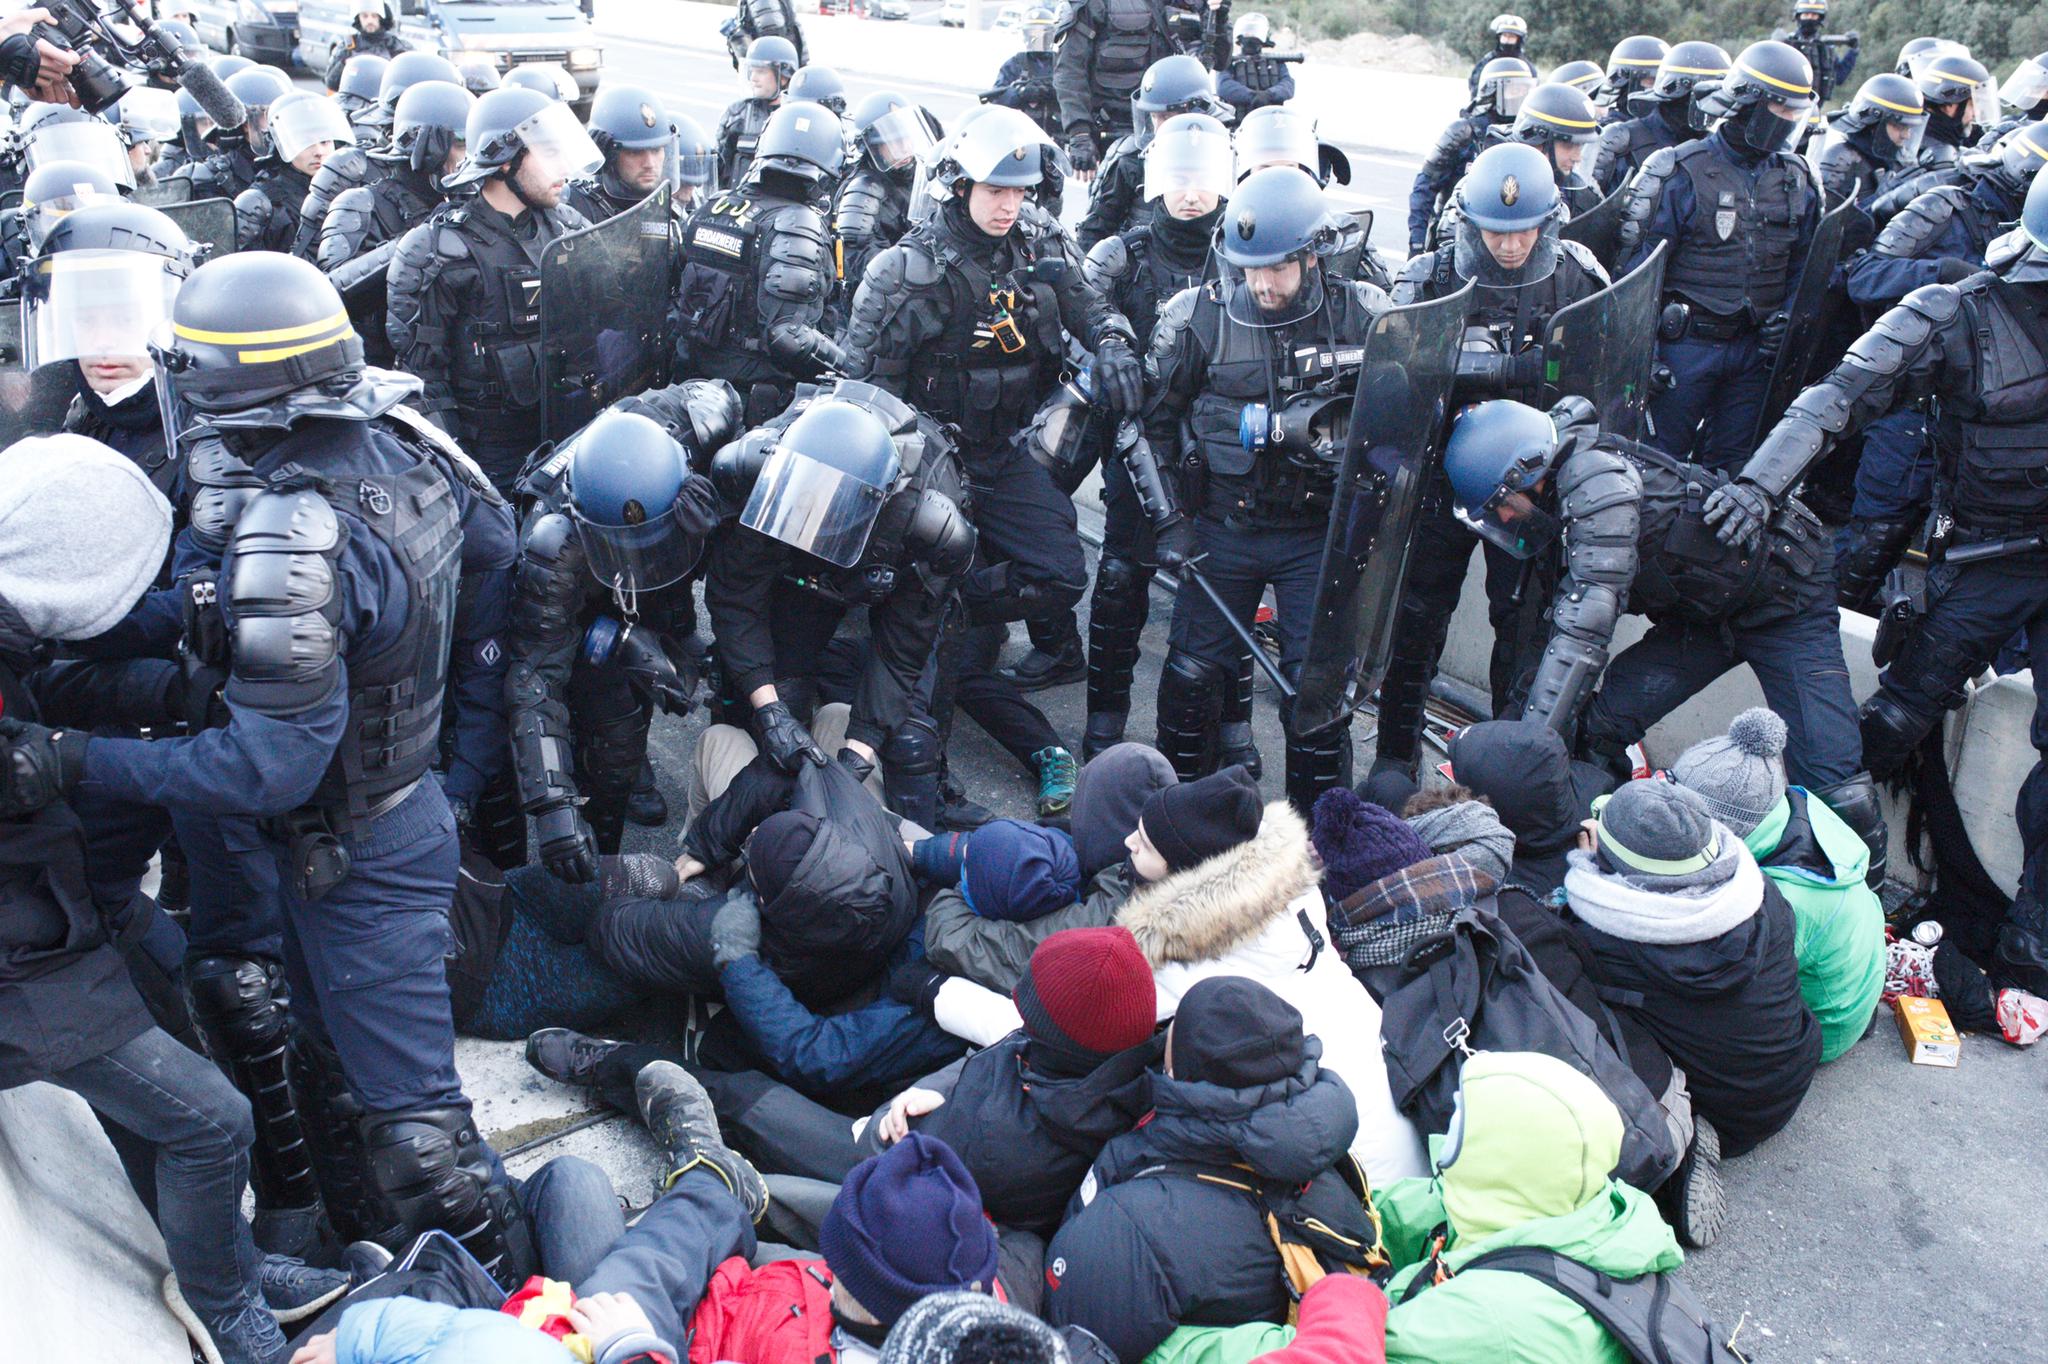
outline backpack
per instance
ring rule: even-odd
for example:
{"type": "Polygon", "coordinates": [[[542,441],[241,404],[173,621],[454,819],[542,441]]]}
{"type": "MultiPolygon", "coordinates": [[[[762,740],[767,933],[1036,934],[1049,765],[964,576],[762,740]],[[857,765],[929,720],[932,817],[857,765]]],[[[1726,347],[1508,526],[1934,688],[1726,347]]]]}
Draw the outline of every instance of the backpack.
{"type": "MultiPolygon", "coordinates": [[[[1636,1364],[1750,1364],[1713,1323],[1693,1291],[1670,1272],[1654,1272],[1631,1278],[1616,1278],[1546,1247],[1510,1246],[1483,1253],[1465,1264],[1458,1275],[1481,1269],[1524,1274],[1572,1300],[1599,1323],[1636,1364]]],[[[1433,1257],[1405,1288],[1400,1300],[1403,1305],[1442,1279],[1443,1272],[1433,1257]]]]}
{"type": "Polygon", "coordinates": [[[1674,1145],[1662,1108],[1603,1030],[1545,977],[1512,929],[1496,914],[1492,898],[1457,912],[1446,929],[1415,942],[1399,966],[1368,968],[1360,973],[1382,1006],[1381,1034],[1389,1083],[1397,1107],[1427,1133],[1446,1133],[1458,1091],[1459,1062],[1467,1050],[1538,1051],[1564,1061],[1598,1084],[1620,1111],[1624,1125],[1622,1155],[1614,1176],[1639,1189],[1654,1190],[1677,1166],[1683,1154],[1674,1145]]]}

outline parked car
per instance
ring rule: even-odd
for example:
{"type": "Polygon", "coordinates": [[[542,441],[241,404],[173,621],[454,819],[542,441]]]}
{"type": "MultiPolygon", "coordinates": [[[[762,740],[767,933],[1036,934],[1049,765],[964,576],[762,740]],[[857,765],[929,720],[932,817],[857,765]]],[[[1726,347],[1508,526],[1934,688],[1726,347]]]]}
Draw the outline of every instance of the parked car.
{"type": "Polygon", "coordinates": [[[1016,3],[1007,3],[1002,6],[993,27],[1000,31],[1014,31],[1020,29],[1023,19],[1024,5],[1016,3]]]}
{"type": "Polygon", "coordinates": [[[940,11],[940,24],[949,27],[964,27],[966,19],[967,0],[943,0],[940,11]]]}
{"type": "Polygon", "coordinates": [[[217,51],[235,53],[254,61],[286,68],[293,66],[301,0],[189,0],[195,28],[203,42],[217,51]]]}
{"type": "MultiPolygon", "coordinates": [[[[415,49],[442,54],[459,67],[471,63],[487,65],[502,74],[519,64],[550,63],[566,69],[577,85],[578,97],[571,102],[580,118],[585,118],[602,73],[602,53],[589,23],[588,10],[576,0],[400,0],[400,34],[415,49]]],[[[324,72],[335,48],[347,40],[355,11],[354,0],[293,0],[301,5],[297,50],[303,65],[315,72],[324,72]]]]}
{"type": "Polygon", "coordinates": [[[906,21],[910,18],[911,12],[908,0],[868,0],[867,13],[870,18],[881,20],[906,21]]]}

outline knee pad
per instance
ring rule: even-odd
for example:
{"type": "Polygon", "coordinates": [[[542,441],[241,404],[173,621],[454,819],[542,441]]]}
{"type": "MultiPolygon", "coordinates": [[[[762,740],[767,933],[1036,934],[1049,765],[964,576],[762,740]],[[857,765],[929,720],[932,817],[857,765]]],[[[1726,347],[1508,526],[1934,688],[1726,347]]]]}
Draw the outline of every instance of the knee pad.
{"type": "Polygon", "coordinates": [[[1088,648],[1088,712],[1127,714],[1133,676],[1140,653],[1140,640],[1148,614],[1151,571],[1132,560],[1106,557],[1100,561],[1091,609],[1088,648]]]}
{"type": "Polygon", "coordinates": [[[1915,522],[1856,519],[1844,529],[1836,559],[1836,602],[1843,608],[1869,613],[1889,572],[1897,563],[1916,528],[1915,522]]]}
{"type": "Polygon", "coordinates": [[[1222,667],[1207,659],[1179,649],[1170,649],[1160,679],[1157,709],[1159,747],[1183,781],[1203,776],[1209,765],[1212,734],[1219,717],[1228,675],[1222,667]]]}
{"type": "Polygon", "coordinates": [[[1154,570],[1132,559],[1105,556],[1099,561],[1091,605],[1091,621],[1117,625],[1142,624],[1147,616],[1148,594],[1154,570]]]}
{"type": "Polygon", "coordinates": [[[596,798],[624,800],[637,782],[646,754],[650,718],[644,710],[636,709],[595,720],[581,730],[579,746],[579,774],[586,787],[585,794],[596,798]]]}
{"type": "Polygon", "coordinates": [[[1903,703],[1886,688],[1882,688],[1859,709],[1859,725],[1865,770],[1877,781],[1893,781],[1901,775],[1910,757],[1941,717],[1939,711],[1923,713],[1903,703]]]}
{"type": "Polygon", "coordinates": [[[1350,786],[1352,774],[1352,747],[1349,718],[1342,722],[1308,736],[1296,736],[1289,730],[1285,755],[1285,781],[1288,799],[1305,818],[1310,817],[1316,799],[1325,791],[1337,786],[1350,786]]]}
{"type": "Polygon", "coordinates": [[[1866,881],[1873,888],[1882,887],[1888,854],[1888,831],[1875,781],[1867,772],[1860,772],[1850,778],[1829,788],[1812,793],[1838,815],[1866,844],[1870,851],[1870,861],[1866,881]]]}
{"type": "Polygon", "coordinates": [[[442,1229],[458,1240],[501,1285],[516,1285],[530,1272],[532,1255],[524,1246],[523,1215],[506,1179],[497,1169],[467,1110],[450,1104],[374,1114],[363,1119],[363,1136],[374,1181],[411,1234],[442,1229]]]}
{"type": "Polygon", "coordinates": [[[936,829],[939,800],[939,778],[944,756],[944,742],[936,724],[929,717],[914,714],[887,737],[880,751],[884,789],[891,807],[898,815],[929,829],[936,829]]]}

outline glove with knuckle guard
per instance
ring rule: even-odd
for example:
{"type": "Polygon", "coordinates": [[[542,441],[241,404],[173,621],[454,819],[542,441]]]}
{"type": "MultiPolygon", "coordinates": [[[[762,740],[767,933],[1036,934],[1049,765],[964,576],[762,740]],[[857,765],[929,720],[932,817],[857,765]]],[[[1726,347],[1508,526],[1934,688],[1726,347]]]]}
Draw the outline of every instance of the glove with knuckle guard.
{"type": "Polygon", "coordinates": [[[828,760],[809,731],[793,714],[785,703],[778,700],[758,708],[754,713],[755,729],[761,745],[772,761],[786,772],[796,773],[805,761],[823,767],[828,760]]]}
{"type": "Polygon", "coordinates": [[[1108,408],[1114,413],[1128,415],[1139,412],[1143,404],[1143,369],[1128,343],[1120,337],[1113,336],[1103,340],[1096,350],[1093,374],[1096,388],[1108,408]]]}
{"type": "Polygon", "coordinates": [[[1778,353],[1789,330],[1790,318],[1784,311],[1778,311],[1771,314],[1763,320],[1758,329],[1758,350],[1765,357],[1773,357],[1778,353]]]}
{"type": "Polygon", "coordinates": [[[62,800],[82,775],[88,735],[81,731],[57,730],[19,720],[0,720],[0,817],[22,817],[62,800]]]}
{"type": "Polygon", "coordinates": [[[1752,483],[1736,480],[1713,492],[1702,505],[1703,518],[1723,544],[1736,548],[1749,548],[1757,544],[1775,512],[1775,504],[1771,496],[1752,483]]]}
{"type": "Polygon", "coordinates": [[[758,956],[762,937],[761,915],[751,894],[741,892],[733,895],[714,914],[710,930],[714,967],[719,970],[741,959],[758,956]]]}
{"type": "Polygon", "coordinates": [[[1937,282],[1946,285],[1951,285],[1959,283],[1978,271],[1979,267],[1967,259],[1955,257],[1945,257],[1938,263],[1936,276],[1937,282]]]}
{"type": "Polygon", "coordinates": [[[1091,133],[1083,131],[1070,135],[1066,148],[1071,165],[1077,175],[1086,175],[1094,172],[1099,165],[1094,139],[1091,133]]]}
{"type": "Polygon", "coordinates": [[[593,833],[574,804],[565,802],[537,812],[535,818],[542,862],[551,875],[568,884],[588,884],[596,879],[598,872],[598,852],[593,833]]]}
{"type": "Polygon", "coordinates": [[[1156,556],[1160,566],[1170,572],[1178,573],[1193,556],[1195,541],[1193,523],[1183,515],[1156,532],[1156,556]]]}

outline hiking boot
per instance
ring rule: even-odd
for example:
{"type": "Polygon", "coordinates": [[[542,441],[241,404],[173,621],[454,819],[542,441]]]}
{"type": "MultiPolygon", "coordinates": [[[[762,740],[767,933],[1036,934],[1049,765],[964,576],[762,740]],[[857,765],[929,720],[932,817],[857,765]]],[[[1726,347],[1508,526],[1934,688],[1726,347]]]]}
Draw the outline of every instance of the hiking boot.
{"type": "Polygon", "coordinates": [[[1251,723],[1247,721],[1220,723],[1217,730],[1217,770],[1233,766],[1243,766],[1255,781],[1263,776],[1262,756],[1255,742],[1251,723]]]}
{"type": "Polygon", "coordinates": [[[757,1169],[722,1141],[712,1100],[700,1082],[673,1062],[655,1061],[641,1069],[634,1084],[640,1114],[651,1136],[667,1155],[670,1172],[662,1184],[666,1191],[685,1172],[700,1167],[711,1169],[739,1201],[752,1222],[758,1222],[768,1206],[768,1189],[757,1169]]]}
{"type": "Polygon", "coordinates": [[[324,1269],[313,1267],[294,1257],[273,1254],[264,1256],[259,1269],[259,1284],[264,1300],[280,1325],[287,1325],[312,1317],[347,1293],[354,1285],[350,1272],[344,1269],[324,1269]]]}
{"type": "Polygon", "coordinates": [[[658,828],[667,823],[669,812],[665,799],[657,786],[650,758],[643,760],[637,780],[629,794],[624,807],[624,818],[641,827],[658,828]]]}
{"type": "Polygon", "coordinates": [[[1071,627],[1051,652],[1035,646],[1014,664],[997,671],[997,676],[1026,692],[1032,692],[1085,680],[1088,671],[1086,652],[1077,630],[1071,627]]]}
{"type": "Polygon", "coordinates": [[[1703,1249],[1714,1243],[1725,1222],[1728,1211],[1720,1173],[1720,1143],[1717,1130],[1708,1120],[1696,1116],[1694,1138],[1678,1168],[1658,1190],[1658,1199],[1680,1243],[1689,1249],[1703,1249]]]}
{"type": "Polygon", "coordinates": [[[543,1075],[562,1084],[590,1087],[599,1084],[599,1070],[603,1062],[627,1044],[587,1035],[562,1027],[550,1027],[533,1032],[526,1041],[526,1057],[530,1066],[543,1075]]]}
{"type": "Polygon", "coordinates": [[[1039,787],[1036,799],[1037,814],[1042,818],[1065,814],[1070,808],[1075,792],[1078,768],[1073,754],[1063,746],[1053,745],[1031,754],[1031,760],[1038,772],[1039,787]]]}
{"type": "Polygon", "coordinates": [[[162,1300],[193,1343],[196,1358],[208,1364],[285,1364],[293,1352],[275,1317],[253,1291],[240,1306],[215,1318],[202,1318],[183,1296],[174,1274],[166,1274],[160,1284],[162,1300]]]}
{"type": "Polygon", "coordinates": [[[1081,757],[1084,762],[1091,760],[1110,747],[1124,741],[1128,717],[1127,712],[1091,712],[1087,715],[1082,744],[1081,757]]]}

